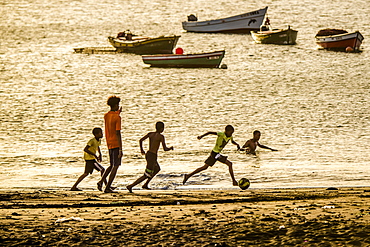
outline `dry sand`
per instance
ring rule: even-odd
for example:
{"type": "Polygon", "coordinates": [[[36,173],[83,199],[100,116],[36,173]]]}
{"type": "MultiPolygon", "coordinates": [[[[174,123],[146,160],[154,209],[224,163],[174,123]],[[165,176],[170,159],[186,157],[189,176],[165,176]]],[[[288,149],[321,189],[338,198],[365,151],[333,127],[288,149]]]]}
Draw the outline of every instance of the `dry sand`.
{"type": "Polygon", "coordinates": [[[0,191],[1,225],[0,246],[29,246],[33,245],[48,246],[185,246],[370,246],[370,188],[340,188],[336,190],[316,189],[281,189],[240,191],[236,190],[160,191],[135,191],[134,195],[124,191],[112,194],[106,194],[96,191],[73,192],[69,191],[29,191],[0,191]],[[78,217],[68,221],[57,222],[58,219],[78,217]]]}

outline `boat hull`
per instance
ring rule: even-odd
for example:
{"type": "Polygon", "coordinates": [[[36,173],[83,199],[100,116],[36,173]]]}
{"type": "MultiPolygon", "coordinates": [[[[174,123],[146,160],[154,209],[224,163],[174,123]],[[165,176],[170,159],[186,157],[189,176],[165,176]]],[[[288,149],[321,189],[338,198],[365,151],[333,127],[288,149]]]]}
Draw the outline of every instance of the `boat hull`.
{"type": "Polygon", "coordinates": [[[251,12],[239,15],[226,18],[206,21],[188,21],[182,22],[183,29],[189,32],[210,33],[248,33],[253,30],[257,31],[262,24],[268,7],[266,8],[251,12]]]}
{"type": "Polygon", "coordinates": [[[113,37],[107,37],[112,46],[116,48],[117,52],[128,53],[133,53],[141,55],[148,54],[172,54],[173,50],[177,43],[180,36],[163,36],[155,38],[150,38],[134,40],[130,41],[118,39],[113,37]]]}
{"type": "Polygon", "coordinates": [[[298,31],[291,29],[286,29],[284,30],[280,30],[264,31],[256,32],[252,31],[251,34],[252,37],[256,43],[267,44],[289,45],[293,45],[297,43],[296,42],[298,31]]]}
{"type": "Polygon", "coordinates": [[[180,68],[218,68],[224,56],[225,51],[217,51],[215,52],[206,53],[198,54],[185,54],[177,55],[179,54],[165,55],[146,55],[142,56],[143,62],[150,65],[152,67],[157,67],[180,68]]]}
{"type": "Polygon", "coordinates": [[[357,31],[352,33],[347,33],[335,35],[327,36],[317,36],[315,37],[316,41],[316,44],[321,47],[328,50],[332,50],[345,51],[347,47],[351,47],[354,51],[358,51],[359,50],[361,45],[364,38],[360,32],[357,31]]]}

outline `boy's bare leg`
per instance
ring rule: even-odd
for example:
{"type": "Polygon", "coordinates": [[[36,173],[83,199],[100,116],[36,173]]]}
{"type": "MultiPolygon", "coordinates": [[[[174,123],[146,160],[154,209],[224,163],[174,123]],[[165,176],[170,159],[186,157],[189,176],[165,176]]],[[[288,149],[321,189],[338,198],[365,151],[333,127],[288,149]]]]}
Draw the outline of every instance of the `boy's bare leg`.
{"type": "Polygon", "coordinates": [[[191,173],[189,174],[185,174],[184,177],[183,184],[185,184],[189,178],[196,174],[205,170],[210,166],[206,164],[203,166],[198,168],[191,173]]]}
{"type": "Polygon", "coordinates": [[[111,172],[112,168],[112,166],[109,166],[104,172],[102,175],[102,176],[101,180],[97,183],[97,186],[100,191],[102,191],[102,189],[103,183],[107,185],[107,181],[106,179],[110,172],[111,172]]]}
{"type": "Polygon", "coordinates": [[[228,160],[227,159],[225,164],[229,167],[229,172],[232,179],[233,185],[234,186],[238,186],[238,184],[236,180],[235,179],[233,170],[232,166],[232,162],[231,162],[228,160]]]}
{"type": "Polygon", "coordinates": [[[88,173],[83,173],[78,179],[74,185],[72,186],[71,191],[79,191],[79,189],[77,187],[80,182],[86,177],[90,174],[88,173]]]}
{"type": "Polygon", "coordinates": [[[152,175],[154,176],[152,177],[147,179],[147,180],[143,186],[142,187],[142,188],[147,190],[151,190],[148,186],[150,182],[157,173],[156,173],[152,175]]]}
{"type": "Polygon", "coordinates": [[[156,167],[155,166],[154,171],[151,177],[148,178],[148,179],[142,187],[144,189],[150,190],[150,188],[148,186],[151,180],[159,173],[160,169],[159,165],[158,167],[156,167]]]}
{"type": "Polygon", "coordinates": [[[139,178],[133,183],[125,187],[128,189],[130,193],[133,193],[132,190],[133,187],[142,182],[146,179],[149,178],[145,175],[144,175],[139,178]]]}
{"type": "Polygon", "coordinates": [[[107,182],[106,178],[103,179],[105,171],[105,170],[104,168],[101,172],[102,180],[101,180],[97,183],[97,187],[99,191],[102,191],[103,184],[103,182],[106,186],[107,182]]]}
{"type": "MultiPolygon", "coordinates": [[[[105,169],[101,171],[101,176],[103,177],[105,170],[105,169]]],[[[103,182],[106,186],[107,183],[107,180],[105,179],[104,178],[103,182]]]]}
{"type": "Polygon", "coordinates": [[[109,177],[108,184],[107,182],[105,190],[104,192],[108,193],[112,193],[114,191],[111,188],[112,183],[116,176],[119,166],[113,166],[111,169],[111,171],[109,177]]]}

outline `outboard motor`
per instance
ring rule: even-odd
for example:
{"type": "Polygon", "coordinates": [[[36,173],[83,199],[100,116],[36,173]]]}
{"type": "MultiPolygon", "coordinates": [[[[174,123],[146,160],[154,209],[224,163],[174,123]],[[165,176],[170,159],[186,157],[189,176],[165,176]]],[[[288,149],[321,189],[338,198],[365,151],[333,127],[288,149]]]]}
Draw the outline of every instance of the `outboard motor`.
{"type": "Polygon", "coordinates": [[[188,16],[188,21],[196,21],[199,19],[193,14],[192,14],[188,16]]]}

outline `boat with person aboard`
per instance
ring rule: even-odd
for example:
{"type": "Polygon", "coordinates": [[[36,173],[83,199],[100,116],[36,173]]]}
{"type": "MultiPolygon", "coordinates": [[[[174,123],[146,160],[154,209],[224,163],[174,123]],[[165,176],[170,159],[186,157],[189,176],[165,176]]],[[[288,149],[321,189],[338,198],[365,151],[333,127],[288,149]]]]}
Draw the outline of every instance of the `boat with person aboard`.
{"type": "Polygon", "coordinates": [[[270,20],[266,17],[265,24],[261,26],[260,31],[251,31],[251,35],[253,39],[256,43],[265,44],[289,45],[293,45],[297,43],[296,42],[298,31],[291,29],[289,25],[287,29],[273,29],[270,24],[270,20]]]}
{"type": "Polygon", "coordinates": [[[225,54],[225,50],[205,53],[189,54],[183,54],[183,51],[180,47],[176,49],[176,54],[146,55],[142,55],[143,63],[148,64],[152,67],[158,67],[179,68],[218,68],[225,54]]]}
{"type": "Polygon", "coordinates": [[[188,15],[188,21],[182,22],[183,29],[189,32],[210,33],[248,33],[251,31],[258,31],[264,20],[268,7],[250,12],[238,15],[225,18],[218,19],[205,21],[198,21],[198,18],[194,15],[188,15]]]}
{"type": "Polygon", "coordinates": [[[108,39],[111,45],[115,48],[117,52],[128,53],[133,53],[141,55],[146,54],[172,54],[173,50],[181,36],[171,35],[173,36],[163,36],[152,38],[133,35],[128,35],[122,32],[115,37],[109,36],[108,39]]]}
{"type": "Polygon", "coordinates": [[[363,35],[358,31],[353,32],[349,34],[346,30],[338,29],[323,29],[318,32],[315,37],[316,43],[319,46],[324,49],[330,50],[341,51],[354,52],[358,52],[362,43],[364,39],[363,35]]]}

